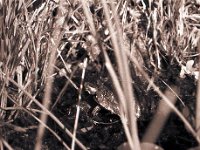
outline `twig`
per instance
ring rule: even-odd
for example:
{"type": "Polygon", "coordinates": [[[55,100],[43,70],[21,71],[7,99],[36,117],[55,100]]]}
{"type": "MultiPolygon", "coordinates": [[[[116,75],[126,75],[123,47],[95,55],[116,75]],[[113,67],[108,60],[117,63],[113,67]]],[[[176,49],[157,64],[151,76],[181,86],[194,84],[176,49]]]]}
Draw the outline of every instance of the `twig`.
{"type": "Polygon", "coordinates": [[[75,148],[76,131],[77,131],[78,124],[80,112],[80,103],[82,98],[81,94],[82,96],[83,82],[85,77],[85,73],[88,59],[86,59],[88,58],[84,59],[83,68],[81,79],[80,87],[79,88],[79,92],[77,106],[76,116],[74,126],[73,136],[72,140],[71,149],[74,150],[75,148]]]}
{"type": "MultiPolygon", "coordinates": [[[[47,109],[49,109],[49,106],[51,99],[52,86],[53,78],[49,77],[53,74],[54,70],[54,67],[53,67],[55,63],[56,53],[61,37],[60,35],[61,31],[61,28],[64,23],[64,19],[62,19],[63,17],[62,12],[59,11],[58,16],[58,20],[55,21],[56,26],[55,30],[53,32],[51,41],[50,46],[51,53],[50,55],[49,64],[47,70],[47,77],[45,89],[45,93],[43,101],[43,106],[47,109]]],[[[42,145],[42,140],[44,133],[45,129],[43,125],[41,124],[40,124],[38,128],[36,141],[35,150],[37,150],[41,149],[42,145]]],[[[41,122],[42,122],[45,124],[46,124],[48,116],[46,113],[42,113],[40,117],[41,122]]],[[[61,6],[61,1],[60,4],[61,6]]]]}

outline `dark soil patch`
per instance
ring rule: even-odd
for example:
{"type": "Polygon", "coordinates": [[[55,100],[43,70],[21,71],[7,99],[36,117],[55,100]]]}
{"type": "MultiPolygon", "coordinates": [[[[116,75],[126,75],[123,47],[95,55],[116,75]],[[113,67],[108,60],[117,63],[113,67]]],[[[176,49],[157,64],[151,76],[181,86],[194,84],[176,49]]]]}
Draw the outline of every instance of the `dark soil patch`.
{"type": "MultiPolygon", "coordinates": [[[[82,95],[84,103],[82,104],[77,133],[78,139],[87,147],[91,149],[116,149],[121,144],[126,141],[126,139],[123,127],[118,116],[111,113],[103,108],[96,114],[92,114],[93,109],[99,104],[95,102],[93,95],[89,95],[85,90],[82,95]]],[[[191,147],[197,146],[197,142],[195,140],[175,114],[171,114],[156,143],[166,150],[174,150],[178,149],[185,150],[191,147]]],[[[73,126],[75,118],[77,98],[78,93],[70,85],[64,93],[52,111],[55,115],[69,130],[73,131],[73,126]]],[[[150,90],[145,92],[142,86],[137,87],[137,83],[135,89],[139,97],[144,99],[140,103],[141,111],[142,109],[141,116],[138,120],[138,133],[140,138],[142,137],[153,115],[157,105],[159,98],[156,93],[150,90]]],[[[37,128],[28,129],[26,132],[20,132],[5,125],[2,129],[4,138],[16,149],[33,149],[35,142],[37,128]]],[[[192,113],[194,109],[194,90],[195,86],[194,81],[191,77],[187,77],[179,82],[180,90],[180,95],[185,104],[189,107],[192,113]]],[[[27,113],[22,113],[11,124],[24,128],[39,124],[27,113]]],[[[171,73],[166,70],[167,74],[163,73],[158,79],[157,83],[164,89],[166,88],[161,81],[161,79],[171,84],[173,83],[177,83],[177,78],[175,78],[179,69],[173,66],[167,68],[171,70],[171,73]]],[[[43,149],[64,149],[61,143],[47,130],[43,142],[44,146],[43,149]]],[[[70,145],[71,139],[49,118],[48,124],[64,141],[70,145]]],[[[64,86],[63,78],[59,78],[54,81],[54,91],[52,96],[56,98],[61,90],[64,86]]],[[[190,113],[188,118],[192,124],[192,119],[194,114],[190,113]]],[[[181,106],[178,101],[177,106],[181,106]]]]}

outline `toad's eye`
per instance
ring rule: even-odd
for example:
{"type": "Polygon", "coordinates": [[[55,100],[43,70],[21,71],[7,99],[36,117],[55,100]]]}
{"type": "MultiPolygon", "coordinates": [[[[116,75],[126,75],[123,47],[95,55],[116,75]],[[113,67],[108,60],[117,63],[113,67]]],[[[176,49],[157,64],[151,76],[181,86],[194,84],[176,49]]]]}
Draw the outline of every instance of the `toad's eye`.
{"type": "Polygon", "coordinates": [[[96,94],[97,90],[94,85],[93,85],[89,83],[85,83],[84,86],[85,86],[85,90],[90,94],[92,95],[96,94]]]}

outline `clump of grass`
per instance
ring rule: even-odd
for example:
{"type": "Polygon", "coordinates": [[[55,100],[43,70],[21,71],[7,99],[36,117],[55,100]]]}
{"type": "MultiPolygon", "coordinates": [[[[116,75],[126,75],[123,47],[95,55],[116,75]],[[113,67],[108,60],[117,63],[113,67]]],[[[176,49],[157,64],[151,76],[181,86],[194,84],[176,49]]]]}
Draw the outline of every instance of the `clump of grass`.
{"type": "MultiPolygon", "coordinates": [[[[178,64],[180,68],[186,66],[188,61],[193,60],[194,64],[190,68],[189,73],[183,69],[181,74],[185,76],[195,77],[198,70],[199,40],[199,18],[198,5],[197,1],[166,1],[160,0],[150,1],[124,1],[126,0],[108,2],[104,0],[98,1],[52,1],[54,0],[43,1],[5,0],[0,2],[0,83],[1,87],[0,94],[0,111],[1,125],[5,122],[13,123],[19,116],[23,112],[28,114],[39,123],[37,132],[35,149],[41,149],[45,129],[49,130],[63,145],[66,149],[70,149],[69,143],[71,142],[71,149],[75,149],[75,143],[82,149],[88,149],[77,138],[76,134],[79,126],[80,106],[82,99],[83,82],[88,78],[86,73],[87,69],[86,64],[94,70],[101,72],[105,66],[118,97],[120,105],[121,115],[120,115],[129,145],[131,149],[140,149],[140,142],[138,136],[138,131],[135,106],[138,100],[132,86],[132,80],[136,78],[144,83],[150,85],[145,90],[153,89],[181,119],[195,138],[200,144],[199,135],[199,89],[196,93],[196,119],[195,130],[178,109],[169,99],[166,94],[164,94],[158,89],[157,80],[162,75],[164,70],[174,64],[178,64]],[[77,92],[78,104],[75,99],[71,100],[76,103],[77,109],[76,118],[73,125],[74,129],[68,129],[53,112],[70,84],[77,92]],[[46,120],[49,116],[63,131],[71,140],[67,143],[68,140],[61,138],[57,132],[50,128],[46,120]],[[61,78],[61,76],[67,81],[62,91],[57,93],[58,97],[52,97],[52,93],[57,89],[53,86],[56,78],[61,78]],[[68,130],[74,130],[73,134],[68,130]]],[[[13,147],[5,139],[3,131],[1,131],[1,144],[10,149],[13,147]]],[[[174,78],[180,78],[184,76],[178,76],[174,78]]],[[[200,78],[196,78],[199,82],[200,78]]]]}
{"type": "MultiPolygon", "coordinates": [[[[62,142],[65,148],[69,149],[65,142],[50,128],[46,124],[47,113],[49,115],[64,129],[64,125],[51,113],[48,110],[48,106],[50,99],[51,91],[52,75],[54,72],[52,69],[54,65],[57,48],[61,38],[60,34],[62,22],[58,19],[62,18],[59,16],[55,26],[56,30],[53,29],[54,20],[53,19],[53,12],[59,6],[54,1],[50,1],[39,3],[38,2],[33,6],[31,1],[25,2],[21,0],[17,1],[12,1],[9,0],[2,2],[1,7],[1,70],[1,83],[2,87],[0,97],[1,95],[1,117],[5,122],[6,120],[11,121],[18,117],[19,112],[24,111],[29,114],[41,124],[38,131],[38,139],[39,141],[36,145],[36,149],[41,147],[41,143],[43,135],[41,131],[44,131],[44,127],[48,129],[58,140],[62,142]],[[47,86],[44,98],[43,104],[34,98],[45,84],[47,86]],[[41,110],[34,109],[34,113],[31,112],[33,104],[34,102],[41,110]],[[42,110],[44,111],[39,120],[37,112],[42,110]]],[[[66,132],[72,136],[70,132],[66,128],[66,132]]],[[[77,142],[81,145],[79,141],[77,142]]],[[[9,146],[3,144],[7,147],[9,146]]]]}

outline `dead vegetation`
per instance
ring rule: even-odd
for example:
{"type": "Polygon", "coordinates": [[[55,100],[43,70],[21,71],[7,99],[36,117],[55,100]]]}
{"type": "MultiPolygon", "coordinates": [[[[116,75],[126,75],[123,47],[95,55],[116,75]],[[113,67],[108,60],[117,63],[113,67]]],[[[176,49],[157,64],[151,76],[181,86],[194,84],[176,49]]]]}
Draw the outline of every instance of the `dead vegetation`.
{"type": "Polygon", "coordinates": [[[199,129],[200,125],[199,54],[200,49],[199,40],[199,25],[200,2],[196,0],[176,0],[172,1],[154,0],[115,0],[111,1],[101,0],[76,1],[64,0],[34,0],[0,0],[0,126],[0,149],[107,149],[131,149],[142,150],[155,144],[165,149],[188,149],[199,145],[200,141],[199,129]],[[112,114],[112,107],[110,107],[110,98],[114,95],[119,106],[119,115],[112,114]],[[85,83],[90,83],[96,86],[93,94],[86,90],[85,83]],[[92,111],[99,105],[102,109],[98,112],[92,111]],[[95,102],[95,98],[102,99],[95,102]]]}

